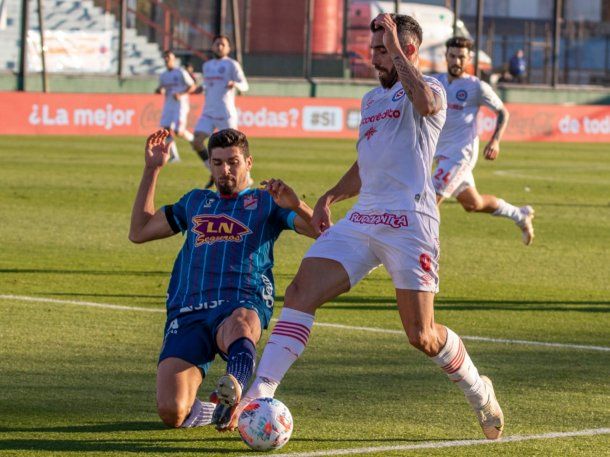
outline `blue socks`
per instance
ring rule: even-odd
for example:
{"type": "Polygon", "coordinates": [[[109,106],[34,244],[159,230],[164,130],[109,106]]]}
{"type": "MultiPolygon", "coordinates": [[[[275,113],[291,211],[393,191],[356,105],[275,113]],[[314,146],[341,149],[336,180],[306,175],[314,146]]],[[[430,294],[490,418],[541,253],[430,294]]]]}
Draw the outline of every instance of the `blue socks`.
{"type": "Polygon", "coordinates": [[[254,343],[250,339],[243,337],[230,344],[228,351],[228,357],[226,373],[230,374],[236,378],[243,389],[247,386],[249,380],[254,370],[256,358],[256,348],[254,343]]]}

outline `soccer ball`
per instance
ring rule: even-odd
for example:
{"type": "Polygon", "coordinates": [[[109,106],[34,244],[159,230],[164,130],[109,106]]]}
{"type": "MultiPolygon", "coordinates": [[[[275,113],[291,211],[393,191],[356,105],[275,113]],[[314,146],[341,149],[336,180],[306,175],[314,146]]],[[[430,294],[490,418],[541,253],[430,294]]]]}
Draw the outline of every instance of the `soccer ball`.
{"type": "Polygon", "coordinates": [[[291,413],[285,405],[280,401],[273,398],[258,398],[248,404],[240,415],[238,422],[238,429],[242,439],[248,446],[257,451],[266,451],[279,449],[285,445],[290,438],[293,428],[293,421],[291,413]]]}

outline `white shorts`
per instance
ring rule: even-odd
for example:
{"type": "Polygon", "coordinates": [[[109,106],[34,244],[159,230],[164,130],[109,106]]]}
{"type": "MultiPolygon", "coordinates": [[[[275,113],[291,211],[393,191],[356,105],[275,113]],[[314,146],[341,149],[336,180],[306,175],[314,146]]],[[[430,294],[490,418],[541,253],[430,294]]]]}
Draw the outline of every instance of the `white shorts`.
{"type": "Polygon", "coordinates": [[[169,128],[173,130],[177,133],[182,132],[186,129],[189,110],[188,105],[182,107],[175,104],[170,105],[165,103],[161,116],[160,127],[169,128]]]}
{"type": "Polygon", "coordinates": [[[445,198],[457,196],[468,187],[476,187],[473,172],[478,156],[478,138],[473,143],[466,146],[460,150],[447,156],[440,154],[435,157],[436,165],[432,175],[435,192],[445,198]]]}
{"type": "Polygon", "coordinates": [[[361,212],[352,210],[346,216],[320,236],[306,253],[305,258],[313,257],[330,259],[339,262],[346,270],[352,287],[374,269],[383,264],[391,277],[395,288],[438,293],[439,287],[438,264],[440,255],[439,232],[439,225],[438,221],[424,214],[412,211],[394,212],[361,212]]]}
{"type": "Polygon", "coordinates": [[[205,115],[201,115],[197,122],[194,132],[201,132],[209,136],[216,130],[221,130],[229,128],[237,129],[238,120],[236,116],[231,116],[227,118],[215,118],[205,115]]]}

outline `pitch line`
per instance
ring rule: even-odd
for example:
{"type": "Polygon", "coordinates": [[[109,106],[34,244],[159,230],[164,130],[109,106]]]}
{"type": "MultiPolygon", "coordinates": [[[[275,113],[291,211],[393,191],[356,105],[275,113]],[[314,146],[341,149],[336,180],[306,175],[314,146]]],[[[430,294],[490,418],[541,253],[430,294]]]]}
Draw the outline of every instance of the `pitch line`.
{"type": "MultiPolygon", "coordinates": [[[[130,306],[84,301],[58,299],[39,297],[14,295],[0,295],[0,299],[33,302],[76,305],[81,306],[127,311],[136,311],[156,313],[165,313],[165,309],[130,306]]],[[[564,343],[546,342],[527,340],[495,338],[475,336],[461,335],[462,340],[507,344],[512,344],[582,350],[590,350],[595,351],[610,352],[610,347],[604,346],[584,345],[564,343]]],[[[340,324],[316,322],[313,326],[330,328],[388,334],[404,335],[404,331],[372,327],[356,326],[352,326],[340,324]]],[[[272,319],[274,322],[278,319],[272,319]]]]}
{"type": "MultiPolygon", "coordinates": [[[[503,444],[536,440],[555,439],[610,434],[610,428],[600,428],[598,429],[590,429],[568,432],[553,432],[544,434],[526,435],[517,435],[505,437],[497,441],[485,440],[472,440],[434,441],[415,444],[371,447],[353,448],[321,451],[288,453],[279,454],[273,453],[273,457],[315,457],[364,454],[378,452],[406,451],[424,449],[435,449],[487,445],[494,444],[499,445],[503,444]]],[[[240,457],[260,457],[270,455],[268,454],[248,454],[240,457]]]]}

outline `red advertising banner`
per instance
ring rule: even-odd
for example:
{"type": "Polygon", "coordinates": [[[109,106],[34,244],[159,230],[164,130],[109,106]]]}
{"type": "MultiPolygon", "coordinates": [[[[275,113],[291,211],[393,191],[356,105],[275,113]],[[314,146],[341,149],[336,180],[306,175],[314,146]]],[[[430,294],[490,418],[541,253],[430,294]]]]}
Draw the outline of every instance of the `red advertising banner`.
{"type": "MultiPolygon", "coordinates": [[[[139,94],[51,94],[3,92],[0,96],[0,134],[19,134],[26,135],[49,134],[74,135],[146,135],[158,127],[163,103],[163,96],[139,94]]],[[[237,98],[240,130],[253,137],[313,137],[356,138],[360,119],[360,99],[273,97],[247,96],[237,98]]],[[[610,106],[574,106],[519,104],[506,104],[511,116],[504,140],[545,141],[610,142],[610,106]]],[[[483,139],[487,139],[495,128],[495,116],[484,108],[479,114],[479,131],[483,139]]],[[[193,128],[201,111],[203,103],[203,96],[192,96],[188,125],[193,128]]]]}

